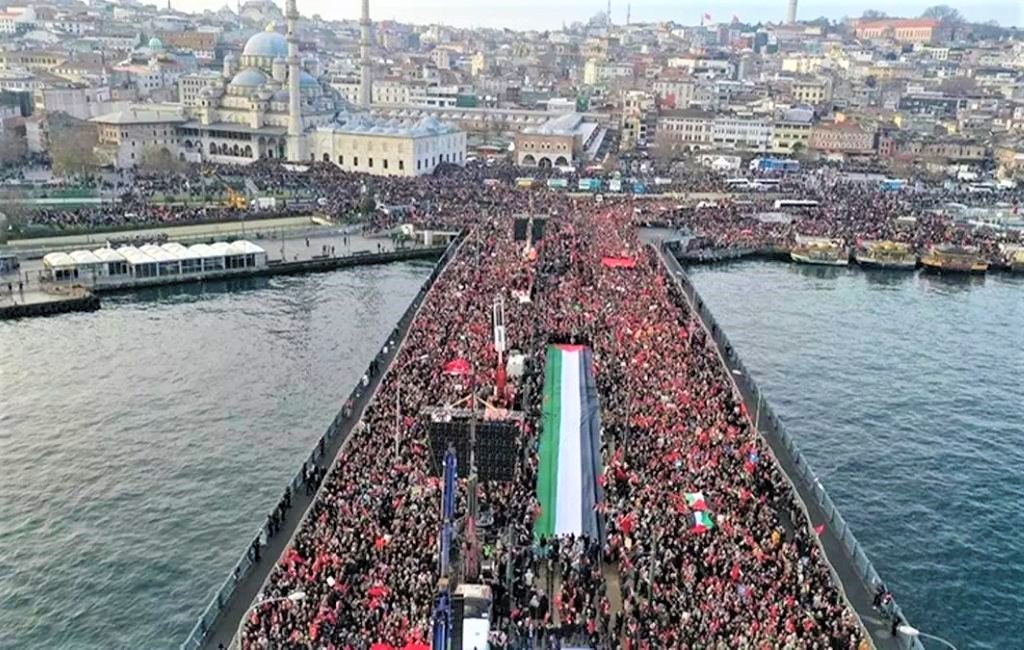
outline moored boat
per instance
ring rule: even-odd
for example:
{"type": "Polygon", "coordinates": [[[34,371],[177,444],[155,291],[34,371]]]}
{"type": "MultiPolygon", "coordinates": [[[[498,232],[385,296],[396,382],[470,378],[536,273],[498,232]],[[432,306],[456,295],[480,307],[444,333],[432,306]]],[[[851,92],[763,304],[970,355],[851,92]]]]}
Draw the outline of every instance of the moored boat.
{"type": "Polygon", "coordinates": [[[800,263],[819,265],[840,266],[846,266],[849,262],[849,251],[840,240],[817,237],[808,237],[797,235],[796,243],[790,252],[790,256],[793,261],[800,263]]]}
{"type": "Polygon", "coordinates": [[[1005,244],[1000,247],[1005,259],[1005,264],[1013,273],[1024,273],[1024,246],[1013,244],[1005,244]]]}
{"type": "Polygon", "coordinates": [[[974,246],[960,246],[944,244],[932,246],[928,253],[921,258],[922,267],[928,271],[943,273],[973,273],[984,274],[988,269],[989,263],[982,257],[978,248],[974,246]]]}
{"type": "Polygon", "coordinates": [[[908,244],[885,240],[880,241],[860,241],[855,248],[854,256],[857,263],[866,268],[874,268],[900,270],[911,270],[917,267],[917,257],[908,244]]]}

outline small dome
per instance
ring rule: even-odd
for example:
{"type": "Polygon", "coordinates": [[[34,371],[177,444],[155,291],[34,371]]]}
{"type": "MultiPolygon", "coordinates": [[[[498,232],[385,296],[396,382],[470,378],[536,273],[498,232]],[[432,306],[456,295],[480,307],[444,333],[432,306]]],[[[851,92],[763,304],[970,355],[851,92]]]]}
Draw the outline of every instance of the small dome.
{"type": "Polygon", "coordinates": [[[243,56],[276,57],[286,57],[288,53],[288,46],[285,37],[279,33],[271,31],[265,31],[253,35],[247,42],[242,52],[243,56]]]}
{"type": "Polygon", "coordinates": [[[260,70],[253,68],[247,68],[237,73],[230,82],[230,86],[243,87],[257,87],[265,85],[269,81],[266,75],[260,70]]]}
{"type": "Polygon", "coordinates": [[[315,86],[319,86],[319,83],[316,78],[311,75],[308,72],[302,71],[300,73],[300,86],[306,87],[315,86]]]}
{"type": "Polygon", "coordinates": [[[288,102],[289,98],[289,92],[285,89],[280,89],[273,93],[272,101],[277,102],[288,102]]]}
{"type": "Polygon", "coordinates": [[[162,50],[163,46],[162,42],[158,37],[154,37],[149,40],[148,45],[149,49],[154,50],[162,50]]]}

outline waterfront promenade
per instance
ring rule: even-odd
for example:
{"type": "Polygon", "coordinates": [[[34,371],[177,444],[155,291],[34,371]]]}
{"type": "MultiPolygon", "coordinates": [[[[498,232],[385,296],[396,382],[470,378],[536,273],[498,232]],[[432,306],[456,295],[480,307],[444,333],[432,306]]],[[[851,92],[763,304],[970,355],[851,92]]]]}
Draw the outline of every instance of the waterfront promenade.
{"type": "Polygon", "coordinates": [[[834,577],[850,607],[856,612],[874,646],[880,650],[903,650],[922,647],[918,641],[892,635],[891,621],[883,617],[872,605],[880,579],[864,552],[820,483],[761,395],[759,390],[693,286],[676,257],[657,243],[657,237],[649,230],[644,238],[656,248],[668,274],[672,277],[715,346],[722,363],[728,371],[735,389],[753,420],[755,428],[770,448],[781,469],[796,493],[809,521],[815,526],[825,526],[817,537],[834,577]]]}

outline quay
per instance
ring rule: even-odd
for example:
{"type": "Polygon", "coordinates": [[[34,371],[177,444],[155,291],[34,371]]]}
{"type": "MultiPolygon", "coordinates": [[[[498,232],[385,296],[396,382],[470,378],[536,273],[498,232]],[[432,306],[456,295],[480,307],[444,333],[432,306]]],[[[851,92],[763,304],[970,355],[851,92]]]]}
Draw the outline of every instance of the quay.
{"type": "Polygon", "coordinates": [[[20,290],[15,286],[11,291],[7,291],[6,281],[0,291],[0,320],[4,320],[40,316],[47,316],[75,312],[94,311],[100,308],[100,299],[93,292],[81,287],[66,287],[44,290],[38,287],[20,290]]]}
{"type": "Polygon", "coordinates": [[[286,510],[275,534],[271,535],[266,522],[260,527],[237,563],[211,599],[180,650],[229,648],[238,627],[249,608],[261,591],[270,573],[298,530],[317,496],[319,486],[307,494],[305,476],[307,468],[315,467],[329,473],[351,432],[358,423],[402,346],[411,325],[439,275],[454,256],[463,240],[460,235],[442,250],[432,272],[368,367],[365,376],[365,386],[362,381],[352,391],[346,403],[337,414],[285,490],[290,495],[291,507],[286,510]],[[259,548],[258,558],[253,555],[253,548],[259,548]]]}
{"type": "MultiPolygon", "coordinates": [[[[925,650],[919,639],[892,635],[892,623],[872,606],[876,591],[882,581],[867,555],[798,448],[768,404],[756,383],[745,367],[682,267],[679,260],[657,237],[654,231],[647,231],[642,235],[657,251],[667,275],[671,277],[715,347],[734,384],[734,390],[754,420],[755,429],[768,445],[780,468],[791,485],[799,503],[813,526],[823,525],[824,529],[818,536],[819,545],[836,585],[870,637],[873,647],[879,650],[925,650]]],[[[902,622],[907,622],[896,604],[893,611],[902,622]]]]}
{"type": "Polygon", "coordinates": [[[227,269],[199,274],[164,275],[146,278],[127,278],[123,281],[80,281],[56,282],[46,279],[42,260],[26,260],[17,274],[0,275],[0,319],[55,315],[75,311],[87,311],[100,309],[100,295],[126,292],[155,287],[231,279],[325,272],[358,266],[376,265],[415,260],[436,260],[445,253],[446,246],[439,244],[449,238],[435,239],[429,245],[415,244],[397,246],[389,239],[340,234],[334,231],[302,237],[257,240],[268,248],[266,266],[227,269]],[[12,284],[12,291],[7,291],[7,282],[12,284]]]}

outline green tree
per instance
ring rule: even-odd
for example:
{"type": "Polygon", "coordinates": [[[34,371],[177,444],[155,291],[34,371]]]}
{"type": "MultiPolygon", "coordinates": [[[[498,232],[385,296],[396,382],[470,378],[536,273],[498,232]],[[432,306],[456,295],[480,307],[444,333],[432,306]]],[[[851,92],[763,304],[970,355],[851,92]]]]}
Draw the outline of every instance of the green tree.
{"type": "Polygon", "coordinates": [[[864,11],[861,17],[864,20],[877,20],[887,18],[888,14],[882,11],[871,9],[864,11]]]}

